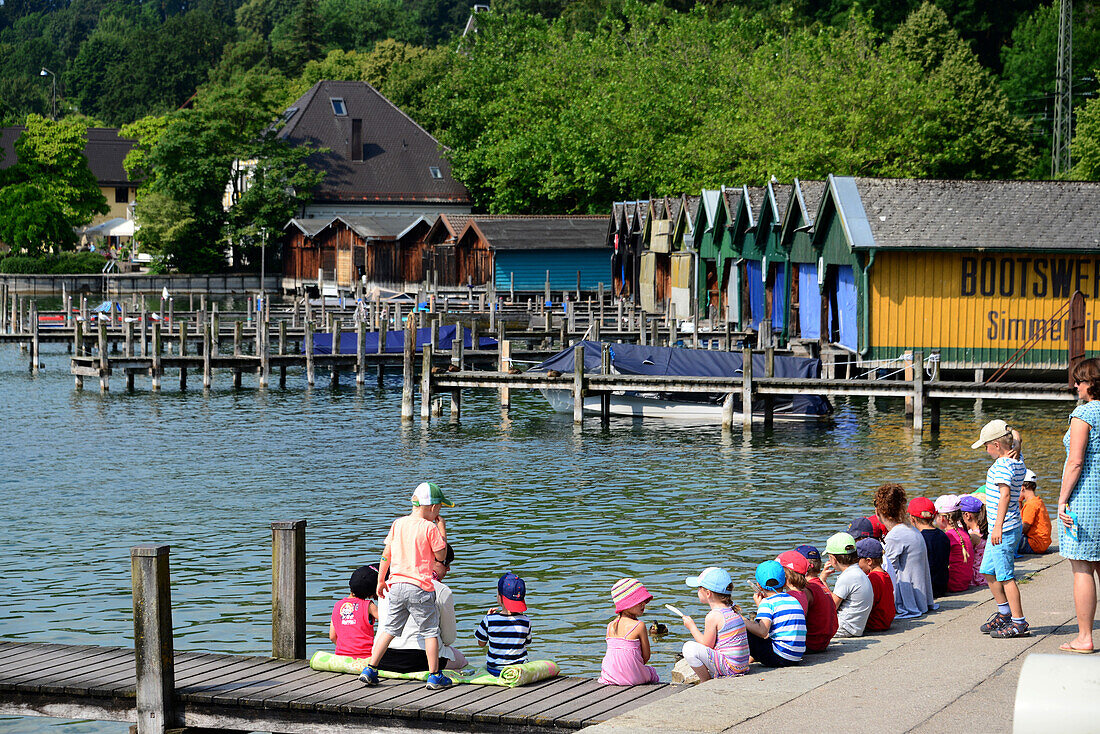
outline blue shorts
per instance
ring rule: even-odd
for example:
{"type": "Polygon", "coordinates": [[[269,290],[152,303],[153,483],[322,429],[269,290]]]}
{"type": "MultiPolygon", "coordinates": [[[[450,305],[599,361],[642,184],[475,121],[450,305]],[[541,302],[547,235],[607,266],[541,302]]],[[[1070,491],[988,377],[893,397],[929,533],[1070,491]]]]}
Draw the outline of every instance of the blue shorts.
{"type": "Polygon", "coordinates": [[[987,542],[979,572],[985,575],[994,576],[997,581],[1009,581],[1014,579],[1014,565],[1017,549],[1020,544],[1022,533],[1022,527],[1018,526],[1013,529],[1002,533],[1001,543],[997,545],[987,542]]]}

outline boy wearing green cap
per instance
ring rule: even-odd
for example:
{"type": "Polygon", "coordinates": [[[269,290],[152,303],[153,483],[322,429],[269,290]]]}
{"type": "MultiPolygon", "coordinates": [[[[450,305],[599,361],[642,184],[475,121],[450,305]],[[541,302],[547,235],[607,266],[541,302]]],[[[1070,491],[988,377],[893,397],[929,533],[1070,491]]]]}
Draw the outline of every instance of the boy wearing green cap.
{"type": "Polygon", "coordinates": [[[360,680],[370,687],[378,684],[377,667],[392,640],[401,635],[409,616],[414,620],[423,639],[429,670],[426,687],[431,690],[449,687],[453,683],[439,671],[440,629],[432,573],[432,561],[446,561],[446,525],[439,513],[442,506],[454,507],[436,484],[426,482],[419,484],[412,496],[413,509],[409,514],[394,521],[385,541],[385,547],[378,572],[377,597],[387,599],[389,612],[384,625],[376,636],[369,665],[362,672],[360,680]]]}

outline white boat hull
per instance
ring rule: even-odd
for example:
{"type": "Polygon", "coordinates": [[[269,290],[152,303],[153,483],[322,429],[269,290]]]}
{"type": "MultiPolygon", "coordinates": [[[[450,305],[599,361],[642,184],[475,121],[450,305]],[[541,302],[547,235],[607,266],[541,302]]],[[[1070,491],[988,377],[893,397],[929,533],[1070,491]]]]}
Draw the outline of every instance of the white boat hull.
{"type": "MultiPolygon", "coordinates": [[[[723,406],[711,403],[683,402],[629,393],[616,393],[611,394],[610,411],[611,415],[636,418],[650,418],[721,423],[723,406]]],[[[543,388],[542,393],[554,410],[561,413],[573,413],[573,396],[569,390],[551,390],[543,388]]],[[[774,421],[817,422],[827,419],[827,416],[806,414],[785,413],[777,410],[774,414],[774,421]]],[[[585,396],[582,406],[585,413],[599,414],[601,410],[601,396],[585,396]]],[[[764,413],[753,413],[752,422],[764,422],[764,413]]],[[[734,411],[733,418],[734,423],[742,422],[742,414],[734,411]]]]}

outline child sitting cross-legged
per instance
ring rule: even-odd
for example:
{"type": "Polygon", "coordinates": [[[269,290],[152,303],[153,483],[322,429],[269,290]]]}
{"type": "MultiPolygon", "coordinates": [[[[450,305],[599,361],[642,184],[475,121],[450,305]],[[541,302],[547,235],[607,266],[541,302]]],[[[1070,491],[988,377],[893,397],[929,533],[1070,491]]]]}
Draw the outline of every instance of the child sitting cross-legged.
{"type": "Polygon", "coordinates": [[[498,601],[501,608],[490,608],[476,629],[475,636],[478,646],[486,648],[486,671],[498,677],[503,667],[526,662],[528,656],[527,649],[531,642],[531,622],[524,613],[528,609],[525,601],[526,587],[523,579],[508,571],[498,579],[498,601]]]}
{"type": "Polygon", "coordinates": [[[374,623],[378,617],[378,609],[373,599],[376,593],[378,567],[373,564],[355,569],[350,579],[350,595],[335,604],[331,615],[328,637],[335,645],[335,654],[357,658],[369,658],[375,635],[374,623]]]}
{"type": "Polygon", "coordinates": [[[859,540],[856,544],[859,567],[867,576],[873,591],[873,604],[865,628],[865,632],[877,632],[889,630],[896,615],[892,580],[882,567],[884,549],[881,542],[873,538],[859,540]]]}
{"type": "Polygon", "coordinates": [[[837,612],[829,589],[818,576],[822,569],[820,553],[816,547],[808,545],[800,545],[795,550],[806,559],[807,563],[805,591],[811,599],[807,616],[807,636],[806,640],[807,652],[816,653],[825,651],[839,627],[837,612]]]}
{"type": "Polygon", "coordinates": [[[786,575],[782,565],[774,560],[759,564],[755,573],[757,589],[754,595],[757,611],[755,619],[746,621],[751,659],[767,667],[781,667],[797,665],[801,660],[806,648],[806,621],[804,613],[798,601],[784,591],[786,575]]]}
{"type": "Polygon", "coordinates": [[[832,593],[832,599],[837,610],[839,625],[836,637],[857,637],[862,636],[873,605],[873,586],[858,564],[856,543],[850,534],[842,532],[833,535],[827,540],[826,549],[829,559],[819,577],[824,583],[835,569],[841,572],[835,583],[832,593]]]}
{"type": "Polygon", "coordinates": [[[600,683],[610,685],[634,685],[660,682],[656,668],[645,664],[650,660],[651,650],[647,627],[639,618],[652,596],[638,579],[628,578],[619,581],[612,586],[611,595],[617,615],[609,624],[606,633],[607,650],[601,668],[600,683]]]}
{"type": "Polygon", "coordinates": [[[1017,550],[1017,555],[1030,554],[1040,554],[1045,553],[1051,544],[1052,528],[1048,512],[1042,499],[1038,496],[1037,479],[1035,472],[1026,470],[1020,494],[1020,509],[1022,522],[1023,535],[1017,550]]]}
{"type": "Polygon", "coordinates": [[[709,567],[697,576],[684,579],[688,586],[697,588],[698,600],[711,607],[704,620],[704,629],[700,631],[694,621],[685,614],[681,619],[694,639],[684,643],[682,651],[685,659],[702,682],[717,677],[743,676],[748,670],[749,660],[749,645],[746,633],[746,623],[731,600],[732,580],[727,571],[716,567],[709,567]]]}

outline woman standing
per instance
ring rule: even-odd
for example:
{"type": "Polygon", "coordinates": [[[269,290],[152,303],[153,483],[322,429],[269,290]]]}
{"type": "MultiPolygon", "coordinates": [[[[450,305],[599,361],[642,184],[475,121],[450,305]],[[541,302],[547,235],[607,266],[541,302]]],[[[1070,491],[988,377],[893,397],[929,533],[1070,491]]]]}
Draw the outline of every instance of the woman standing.
{"type": "Polygon", "coordinates": [[[935,608],[926,545],[920,531],[909,524],[905,491],[900,485],[889,483],[881,486],[874,494],[874,505],[877,515],[888,530],[884,539],[885,555],[891,564],[897,619],[918,617],[935,608]]]}
{"type": "Polygon", "coordinates": [[[1069,427],[1063,440],[1067,453],[1058,501],[1059,535],[1059,549],[1062,556],[1070,560],[1073,577],[1073,593],[1078,625],[1078,637],[1061,645],[1060,649],[1067,652],[1094,653],[1092,630],[1097,601],[1094,576],[1100,573],[1100,359],[1093,358],[1078,363],[1073,372],[1078,398],[1084,402],[1071,413],[1069,427]]]}

